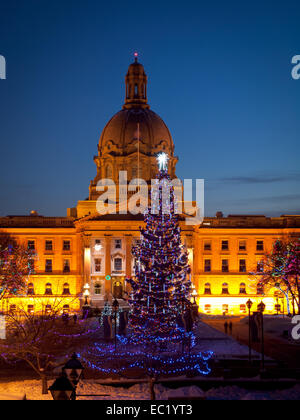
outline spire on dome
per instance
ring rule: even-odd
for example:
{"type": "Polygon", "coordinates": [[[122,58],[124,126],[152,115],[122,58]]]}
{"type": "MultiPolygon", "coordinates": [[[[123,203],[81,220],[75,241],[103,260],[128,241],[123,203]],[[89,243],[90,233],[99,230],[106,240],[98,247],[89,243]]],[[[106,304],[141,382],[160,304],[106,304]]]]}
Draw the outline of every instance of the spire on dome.
{"type": "Polygon", "coordinates": [[[142,64],[138,62],[138,54],[136,51],[134,54],[134,62],[129,66],[127,74],[125,78],[126,92],[125,103],[123,107],[124,109],[137,108],[149,108],[147,101],[147,76],[145,73],[144,68],[142,64]]]}

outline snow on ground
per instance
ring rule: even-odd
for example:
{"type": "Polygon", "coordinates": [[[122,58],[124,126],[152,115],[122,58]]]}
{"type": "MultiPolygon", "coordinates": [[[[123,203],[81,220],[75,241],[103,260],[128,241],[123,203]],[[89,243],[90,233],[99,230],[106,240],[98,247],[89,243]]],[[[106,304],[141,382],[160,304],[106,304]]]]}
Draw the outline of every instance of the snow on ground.
{"type": "MultiPolygon", "coordinates": [[[[156,398],[159,400],[166,400],[169,398],[177,398],[184,397],[185,399],[189,397],[212,400],[300,400],[300,385],[297,385],[290,389],[274,391],[251,391],[234,386],[230,386],[211,389],[205,392],[196,386],[192,386],[182,387],[175,390],[166,388],[160,384],[155,386],[156,398]]],[[[96,380],[88,380],[83,382],[78,388],[78,395],[92,395],[90,396],[78,397],[79,400],[149,400],[149,384],[137,384],[127,389],[123,388],[106,386],[98,384],[96,380]],[[106,397],[102,396],[104,394],[109,394],[106,397]]],[[[37,380],[26,380],[24,381],[0,383],[0,399],[22,399],[25,393],[28,400],[51,400],[51,394],[45,395],[41,395],[41,383],[37,380]]]]}
{"type": "MultiPolygon", "coordinates": [[[[239,343],[231,337],[208,325],[202,322],[199,322],[196,330],[197,340],[197,345],[193,348],[193,352],[201,352],[210,350],[214,352],[214,356],[218,358],[243,358],[248,357],[249,351],[248,346],[239,343]]],[[[253,357],[260,357],[259,353],[252,350],[253,357]]]]}

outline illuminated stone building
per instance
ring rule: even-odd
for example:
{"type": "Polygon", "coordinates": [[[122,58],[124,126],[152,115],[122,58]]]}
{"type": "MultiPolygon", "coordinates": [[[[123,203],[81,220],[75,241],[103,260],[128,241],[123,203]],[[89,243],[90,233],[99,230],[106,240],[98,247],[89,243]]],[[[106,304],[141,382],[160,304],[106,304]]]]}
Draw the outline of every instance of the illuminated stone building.
{"type": "MultiPolygon", "coordinates": [[[[168,128],[161,118],[150,109],[147,98],[147,78],[143,66],[136,60],[129,67],[125,80],[126,84],[125,102],[121,111],[114,115],[104,128],[98,144],[98,153],[94,160],[98,171],[89,188],[89,199],[79,202],[75,208],[69,208],[66,218],[44,217],[34,212],[27,216],[11,216],[0,218],[0,230],[10,234],[36,252],[35,273],[28,280],[28,293],[21,297],[10,297],[2,301],[2,311],[14,310],[21,304],[27,311],[38,312],[59,306],[61,311],[78,311],[85,302],[84,289],[89,291],[88,303],[94,307],[103,307],[105,300],[114,297],[122,298],[128,290],[127,278],[133,276],[133,262],[131,254],[131,246],[140,239],[139,228],[143,223],[142,215],[123,214],[127,203],[116,201],[117,214],[100,215],[97,211],[97,200],[101,193],[97,188],[97,183],[104,178],[112,179],[118,186],[119,171],[128,171],[128,181],[138,177],[143,178],[149,185],[157,170],[156,155],[163,150],[170,156],[169,171],[172,178],[176,177],[176,164],[178,159],[174,154],[174,144],[168,128]]],[[[205,218],[201,225],[193,226],[185,224],[185,215],[181,216],[182,239],[188,248],[193,280],[198,294],[197,299],[201,312],[209,314],[244,314],[249,296],[254,303],[253,310],[263,298],[267,313],[276,313],[276,304],[283,306],[283,299],[276,297],[274,290],[268,292],[267,296],[248,279],[248,272],[256,268],[264,252],[270,250],[274,240],[292,235],[300,235],[300,216],[284,216],[277,218],[268,218],[264,216],[224,216],[219,212],[215,218],[205,218]]]]}

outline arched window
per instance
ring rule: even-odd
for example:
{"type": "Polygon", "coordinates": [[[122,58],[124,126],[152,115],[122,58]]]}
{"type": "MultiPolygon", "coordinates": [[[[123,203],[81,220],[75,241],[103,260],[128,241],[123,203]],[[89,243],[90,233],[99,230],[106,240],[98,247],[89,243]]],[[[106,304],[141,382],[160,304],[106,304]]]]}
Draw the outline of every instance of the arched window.
{"type": "Polygon", "coordinates": [[[63,314],[69,314],[70,310],[69,305],[64,305],[63,308],[63,314]]]}
{"type": "Polygon", "coordinates": [[[97,283],[96,285],[95,283],[94,290],[95,295],[100,295],[101,293],[101,284],[97,283]]]}
{"type": "Polygon", "coordinates": [[[223,283],[222,288],[222,294],[228,295],[229,293],[229,288],[228,283],[223,283]]]}
{"type": "Polygon", "coordinates": [[[29,283],[28,286],[27,294],[29,295],[33,295],[35,294],[34,291],[34,285],[33,283],[29,283]]]}
{"type": "Polygon", "coordinates": [[[207,295],[211,295],[211,285],[210,283],[206,283],[205,285],[204,294],[207,295]]]}
{"type": "Polygon", "coordinates": [[[241,304],[240,307],[240,313],[246,314],[245,313],[247,312],[246,308],[246,304],[241,304]]]}
{"type": "Polygon", "coordinates": [[[33,315],[34,313],[34,305],[28,305],[27,308],[27,312],[29,315],[33,315]]]}
{"type": "Polygon", "coordinates": [[[63,295],[70,295],[70,290],[69,283],[65,283],[63,286],[63,295]]]}
{"type": "Polygon", "coordinates": [[[257,295],[264,295],[264,284],[260,282],[257,284],[257,295]]]}
{"type": "Polygon", "coordinates": [[[247,294],[246,288],[246,284],[245,283],[241,283],[240,286],[240,292],[238,293],[243,294],[247,294]]]}
{"type": "Polygon", "coordinates": [[[47,283],[45,289],[45,295],[50,295],[54,294],[52,292],[52,285],[51,283],[47,283]]]}

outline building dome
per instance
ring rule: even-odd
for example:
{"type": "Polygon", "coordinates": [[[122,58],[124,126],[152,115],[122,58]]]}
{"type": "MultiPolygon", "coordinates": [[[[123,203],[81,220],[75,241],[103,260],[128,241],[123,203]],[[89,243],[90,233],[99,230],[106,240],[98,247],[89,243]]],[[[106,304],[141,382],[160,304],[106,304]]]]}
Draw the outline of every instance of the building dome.
{"type": "Polygon", "coordinates": [[[139,138],[140,152],[151,156],[156,156],[160,151],[164,151],[170,156],[174,156],[174,146],[172,138],[167,126],[161,118],[154,112],[148,108],[142,108],[133,107],[128,109],[123,109],[113,116],[104,129],[101,135],[99,143],[99,155],[103,156],[108,153],[113,153],[120,156],[127,156],[137,151],[137,143],[139,138]]]}
{"type": "Polygon", "coordinates": [[[113,179],[116,184],[118,183],[118,175],[120,171],[128,170],[128,180],[138,177],[145,179],[148,182],[156,176],[157,168],[156,156],[163,151],[169,155],[169,172],[171,177],[175,177],[175,169],[178,159],[174,155],[174,144],[168,128],[162,119],[154,112],[150,108],[147,98],[147,77],[143,65],[138,62],[136,54],[135,60],[129,67],[125,79],[126,92],[123,108],[112,117],[103,130],[98,145],[98,154],[94,159],[97,166],[97,177],[91,182],[89,200],[95,200],[99,194],[96,191],[96,186],[99,180],[105,178],[113,179]]]}

